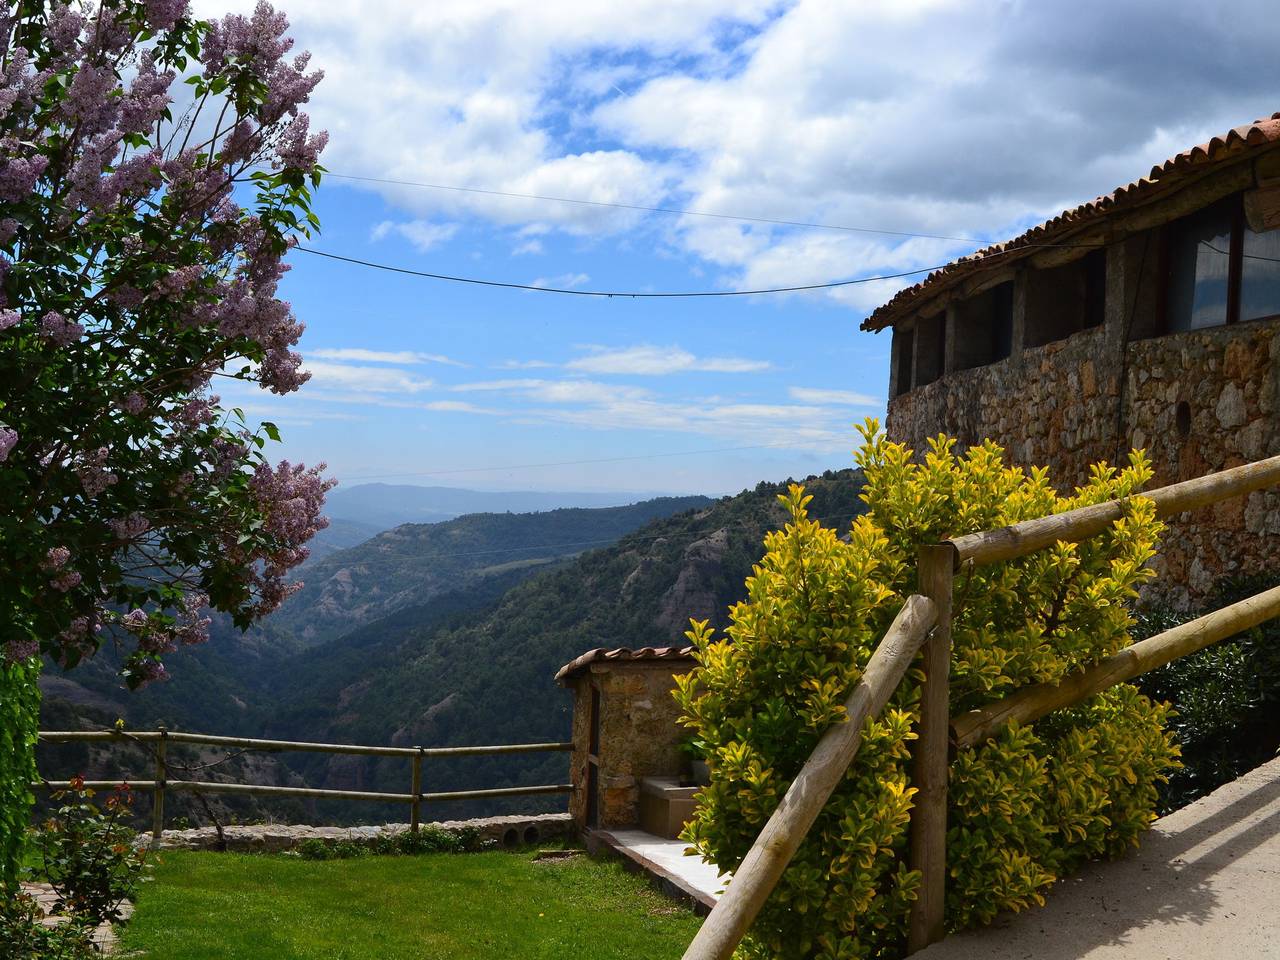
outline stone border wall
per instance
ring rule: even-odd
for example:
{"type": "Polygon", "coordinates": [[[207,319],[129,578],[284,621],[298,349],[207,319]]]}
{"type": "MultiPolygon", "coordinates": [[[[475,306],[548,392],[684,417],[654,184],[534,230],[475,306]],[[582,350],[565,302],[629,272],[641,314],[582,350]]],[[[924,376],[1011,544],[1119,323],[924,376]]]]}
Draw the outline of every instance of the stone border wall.
{"type": "MultiPolygon", "coordinates": [[[[347,842],[369,845],[382,835],[396,836],[410,830],[409,824],[342,827],[267,824],[223,827],[227,851],[247,853],[277,853],[293,850],[306,840],[319,839],[330,843],[347,842]]],[[[448,821],[425,825],[455,834],[465,829],[478,829],[482,840],[492,841],[499,846],[511,848],[573,837],[575,830],[569,814],[539,814],[502,816],[462,821],[448,821]]],[[[162,831],[159,846],[153,845],[151,835],[140,833],[136,841],[138,845],[160,850],[193,850],[212,851],[221,849],[217,830],[213,826],[194,829],[162,831]]]]}

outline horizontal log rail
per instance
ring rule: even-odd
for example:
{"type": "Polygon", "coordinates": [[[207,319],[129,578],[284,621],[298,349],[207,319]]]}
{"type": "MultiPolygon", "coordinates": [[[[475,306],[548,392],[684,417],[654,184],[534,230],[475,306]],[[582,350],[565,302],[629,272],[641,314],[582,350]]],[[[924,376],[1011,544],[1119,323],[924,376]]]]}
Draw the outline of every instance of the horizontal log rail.
{"type": "Polygon", "coordinates": [[[127,741],[151,742],[165,740],[171,743],[183,743],[240,748],[266,752],[298,751],[377,756],[441,757],[564,751],[572,751],[572,742],[551,742],[543,743],[425,748],[336,744],[236,737],[169,731],[102,730],[98,731],[40,731],[39,738],[42,742],[51,743],[127,741]]]}
{"type": "MultiPolygon", "coordinates": [[[[1025,521],[994,530],[952,538],[949,543],[956,549],[956,566],[967,561],[982,565],[1018,558],[1061,542],[1078,542],[1102,533],[1123,516],[1124,502],[1117,500],[1025,521]]],[[[1280,483],[1280,455],[1139,494],[1155,503],[1157,516],[1165,517],[1206,506],[1280,483]]]]}
{"type": "MultiPolygon", "coordinates": [[[[380,802],[414,803],[415,794],[302,787],[291,787],[224,782],[171,780],[163,781],[163,789],[195,792],[246,795],[375,801],[380,802]]],[[[555,794],[573,792],[572,784],[533,785],[533,786],[423,793],[416,795],[419,802],[438,802],[458,800],[555,794]]],[[[83,781],[81,785],[94,790],[109,790],[123,786],[142,792],[154,792],[161,782],[153,780],[123,780],[83,781]]],[[[72,785],[72,781],[36,781],[32,787],[63,791],[72,785]]]]}
{"type": "MultiPolygon", "coordinates": [[[[572,742],[556,742],[446,747],[401,747],[339,744],[225,736],[171,731],[162,727],[155,731],[134,731],[119,729],[88,731],[41,731],[38,735],[41,743],[131,742],[151,745],[154,752],[155,776],[152,780],[83,781],[84,786],[93,789],[112,789],[126,783],[131,789],[153,793],[153,840],[158,841],[163,830],[165,793],[170,790],[227,795],[309,798],[410,804],[411,830],[418,831],[421,803],[571,793],[572,784],[549,784],[469,790],[427,792],[422,790],[422,763],[424,759],[572,751],[572,742]],[[380,757],[402,757],[411,760],[411,791],[403,793],[172,779],[167,776],[172,759],[165,750],[171,742],[268,752],[297,751],[380,757]]],[[[34,789],[66,790],[73,782],[40,780],[32,785],[34,789]]]]}
{"type": "Polygon", "coordinates": [[[1113,686],[1229,638],[1280,615],[1280,587],[1276,587],[1131,645],[1057,684],[1038,684],[1025,687],[999,701],[954,717],[951,721],[951,740],[957,748],[968,748],[985,741],[1010,722],[1029,723],[1057,710],[1072,706],[1113,686]]]}
{"type": "Polygon", "coordinates": [[[833,725],[825,732],[737,870],[727,888],[683,956],[683,960],[727,960],[738,946],[809,830],[856,755],[864,721],[878,714],[893,694],[937,618],[934,602],[919,595],[910,597],[878,646],[845,704],[848,721],[833,725]]]}

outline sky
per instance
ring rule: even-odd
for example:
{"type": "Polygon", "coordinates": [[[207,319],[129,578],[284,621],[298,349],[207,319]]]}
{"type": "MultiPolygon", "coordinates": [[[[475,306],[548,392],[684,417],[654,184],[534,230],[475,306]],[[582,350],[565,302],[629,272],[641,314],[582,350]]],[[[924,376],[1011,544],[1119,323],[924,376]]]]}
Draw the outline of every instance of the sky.
{"type": "MultiPolygon", "coordinates": [[[[414,270],[574,290],[723,292],[883,276],[937,266],[1139,177],[1173,153],[1280,108],[1280,23],[1272,2],[859,0],[777,3],[760,0],[460,0],[281,0],[298,44],[326,74],[309,105],[313,124],[330,132],[313,249],[414,270]],[[717,214],[679,215],[370,181],[387,180],[717,214]],[[727,219],[735,216],[859,228],[838,230],[727,219]]],[[[300,346],[313,379],[289,398],[232,385],[222,399],[281,426],[287,458],[326,464],[343,484],[378,481],[462,487],[720,494],[851,464],[855,422],[884,415],[890,340],[857,330],[865,314],[917,278],[881,280],[812,293],[691,299],[596,298],[455,284],[370,269],[295,251],[281,292],[307,327],[300,346]]],[[[252,2],[195,0],[201,16],[249,11],[252,2]]]]}

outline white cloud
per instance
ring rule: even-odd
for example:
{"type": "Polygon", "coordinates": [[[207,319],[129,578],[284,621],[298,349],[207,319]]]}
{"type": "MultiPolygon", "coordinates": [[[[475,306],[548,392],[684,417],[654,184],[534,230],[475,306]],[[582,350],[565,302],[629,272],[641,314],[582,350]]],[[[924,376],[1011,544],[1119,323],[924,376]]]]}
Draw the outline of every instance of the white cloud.
{"type": "Polygon", "coordinates": [[[491,415],[500,414],[502,411],[481,407],[464,401],[442,400],[440,401],[431,401],[420,405],[421,409],[437,412],[456,412],[491,415]]]}
{"type": "Polygon", "coordinates": [[[397,233],[406,239],[420,252],[426,252],[450,239],[457,233],[459,226],[455,223],[434,223],[423,220],[415,220],[400,222],[386,220],[379,223],[372,229],[370,239],[375,242],[384,239],[392,233],[397,233]]]}
{"type": "Polygon", "coordinates": [[[443,355],[411,351],[379,351],[362,348],[324,348],[307,351],[309,356],[329,360],[400,364],[419,364],[434,363],[466,368],[466,364],[443,355]]]}
{"type": "Polygon", "coordinates": [[[354,365],[312,360],[306,360],[303,366],[313,377],[307,387],[312,390],[345,390],[360,393],[415,393],[432,388],[435,384],[432,380],[419,377],[409,371],[395,367],[354,365]]]}
{"type": "Polygon", "coordinates": [[[768,362],[735,357],[699,357],[678,347],[662,347],[647,345],[638,345],[630,347],[613,349],[601,347],[594,348],[591,354],[570,361],[565,365],[567,369],[595,374],[663,375],[691,371],[730,373],[746,373],[767,370],[771,366],[768,362]]]}
{"type": "Polygon", "coordinates": [[[503,361],[496,366],[500,369],[537,369],[554,367],[556,365],[547,361],[537,360],[515,360],[509,359],[503,361]]]}
{"type": "Polygon", "coordinates": [[[651,395],[649,391],[642,388],[603,383],[582,379],[553,380],[529,378],[482,381],[450,386],[450,390],[458,392],[505,392],[530,400],[553,404],[600,403],[647,398],[651,395]]]}
{"type": "Polygon", "coordinates": [[[840,405],[841,406],[868,407],[880,408],[883,404],[883,398],[857,392],[832,389],[793,387],[789,387],[789,396],[796,400],[807,403],[840,405]]]}
{"type": "MultiPolygon", "coordinates": [[[[412,0],[381,0],[374,16],[349,0],[313,0],[290,9],[296,37],[328,74],[308,109],[332,137],[323,161],[335,172],[548,196],[993,239],[1139,176],[1173,152],[1274,109],[1280,24],[1267,0],[1237,0],[1228,18],[1214,4],[1086,0],[1073,4],[931,0],[835,4],[827,0],[631,0],[624,4],[550,0],[533,8],[507,0],[428,4],[412,0]]],[[[514,250],[529,253],[548,230],[599,237],[650,220],[673,255],[715,264],[720,288],[815,282],[929,266],[962,252],[963,246],[905,243],[899,238],[659,216],[614,208],[334,179],[342,188],[375,192],[410,219],[385,226],[432,246],[462,217],[480,217],[512,230],[514,250]]],[[[825,294],[854,309],[866,310],[890,296],[905,280],[844,288],[825,294]]],[[[254,0],[196,0],[201,14],[250,9],[254,0]]]]}
{"type": "MultiPolygon", "coordinates": [[[[530,378],[481,381],[449,387],[454,392],[486,392],[508,400],[507,414],[513,422],[564,424],[598,430],[630,430],[704,435],[747,445],[796,447],[827,452],[846,448],[850,440],[849,413],[838,404],[735,402],[712,396],[681,399],[661,396],[645,388],[573,378],[555,380],[530,378]]],[[[492,406],[482,412],[494,413],[492,406]]]]}
{"type": "Polygon", "coordinates": [[[531,286],[566,289],[574,289],[587,284],[590,280],[590,275],[579,272],[565,274],[554,277],[540,277],[531,282],[531,286]]]}

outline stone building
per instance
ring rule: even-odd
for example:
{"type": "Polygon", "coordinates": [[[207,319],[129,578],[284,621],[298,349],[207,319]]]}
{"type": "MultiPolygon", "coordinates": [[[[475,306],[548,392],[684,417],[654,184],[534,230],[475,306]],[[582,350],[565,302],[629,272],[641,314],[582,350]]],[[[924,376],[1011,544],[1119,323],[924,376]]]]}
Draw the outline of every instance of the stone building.
{"type": "Polygon", "coordinates": [[[678,778],[685,763],[678,745],[687,732],[678,723],[679,709],[672,696],[676,676],[688,672],[694,665],[691,647],[590,650],[558,670],[556,681],[574,692],[570,778],[574,787],[570,801],[570,815],[579,830],[634,827],[641,822],[641,789],[645,782],[678,778]]]}
{"type": "MultiPolygon", "coordinates": [[[[968,445],[988,436],[1003,446],[1015,463],[1049,465],[1055,481],[1071,485],[1084,479],[1090,462],[1120,460],[1131,447],[1144,448],[1153,459],[1159,485],[1280,454],[1280,123],[1279,112],[1180,153],[1152,170],[1149,176],[1061,214],[1008,242],[991,246],[935,271],[870,314],[862,328],[893,331],[887,428],[890,435],[920,450],[928,437],[944,432],[968,445]]],[[[1194,603],[1224,574],[1280,571],[1280,494],[1263,492],[1171,519],[1157,564],[1163,596],[1180,604],[1194,603]]]]}

